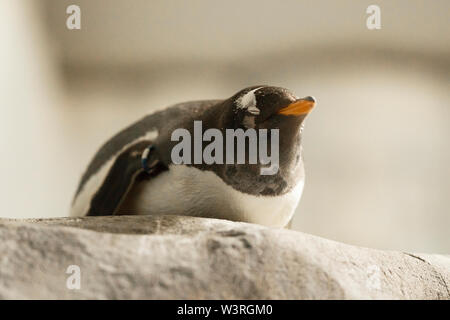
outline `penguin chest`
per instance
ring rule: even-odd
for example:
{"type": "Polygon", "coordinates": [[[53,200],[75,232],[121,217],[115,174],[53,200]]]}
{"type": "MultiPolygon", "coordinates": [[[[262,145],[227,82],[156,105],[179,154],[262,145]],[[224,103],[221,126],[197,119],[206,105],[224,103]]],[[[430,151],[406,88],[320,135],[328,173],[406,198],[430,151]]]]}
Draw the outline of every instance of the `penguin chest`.
{"type": "Polygon", "coordinates": [[[156,177],[147,181],[143,181],[135,185],[130,192],[119,210],[119,214],[141,214],[162,215],[166,214],[195,216],[215,218],[254,223],[276,227],[284,227],[291,219],[301,197],[304,181],[302,180],[288,193],[278,196],[257,196],[243,193],[232,188],[213,172],[200,170],[196,168],[183,165],[171,165],[168,171],[162,172],[156,177]]]}

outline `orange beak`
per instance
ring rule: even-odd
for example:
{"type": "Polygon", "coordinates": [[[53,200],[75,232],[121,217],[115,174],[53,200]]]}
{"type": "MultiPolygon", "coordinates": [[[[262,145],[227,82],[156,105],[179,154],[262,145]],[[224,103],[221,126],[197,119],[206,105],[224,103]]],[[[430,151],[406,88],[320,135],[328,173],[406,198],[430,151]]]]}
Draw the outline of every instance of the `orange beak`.
{"type": "Polygon", "coordinates": [[[288,105],[288,106],[283,108],[278,111],[278,114],[289,115],[299,116],[300,115],[307,114],[314,108],[315,104],[315,100],[313,97],[309,96],[301,99],[299,99],[288,105]]]}

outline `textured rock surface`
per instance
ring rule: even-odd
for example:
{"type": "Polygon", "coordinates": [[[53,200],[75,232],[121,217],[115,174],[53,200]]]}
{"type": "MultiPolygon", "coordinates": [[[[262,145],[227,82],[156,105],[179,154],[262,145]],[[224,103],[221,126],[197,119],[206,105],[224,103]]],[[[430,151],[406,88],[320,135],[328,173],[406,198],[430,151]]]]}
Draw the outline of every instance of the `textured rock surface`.
{"type": "Polygon", "coordinates": [[[44,220],[0,220],[0,299],[15,298],[133,299],[137,298],[202,299],[366,299],[450,299],[450,257],[441,255],[424,255],[368,249],[347,245],[294,231],[267,228],[249,224],[210,219],[169,216],[161,217],[112,217],[68,218],[44,220]],[[69,265],[78,265],[81,271],[81,286],[79,290],[68,289],[65,284],[69,276],[66,272],[69,265]]]}

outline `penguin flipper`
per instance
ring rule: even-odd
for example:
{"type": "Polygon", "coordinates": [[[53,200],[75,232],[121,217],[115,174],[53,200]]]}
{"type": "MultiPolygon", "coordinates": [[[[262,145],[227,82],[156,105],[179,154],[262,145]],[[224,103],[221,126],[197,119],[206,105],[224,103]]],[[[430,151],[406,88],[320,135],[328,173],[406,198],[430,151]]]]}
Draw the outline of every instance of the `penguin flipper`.
{"type": "Polygon", "coordinates": [[[155,176],[165,168],[162,164],[154,155],[151,151],[152,147],[151,141],[141,141],[132,145],[122,152],[115,160],[112,166],[99,189],[91,201],[89,210],[85,216],[101,216],[114,215],[117,211],[128,193],[132,187],[137,177],[143,175],[150,177],[155,176]]]}

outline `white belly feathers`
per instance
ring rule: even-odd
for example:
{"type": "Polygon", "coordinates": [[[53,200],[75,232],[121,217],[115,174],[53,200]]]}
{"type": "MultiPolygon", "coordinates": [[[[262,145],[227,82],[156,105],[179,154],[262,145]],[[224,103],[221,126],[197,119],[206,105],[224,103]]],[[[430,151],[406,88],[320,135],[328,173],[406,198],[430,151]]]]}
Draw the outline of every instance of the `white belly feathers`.
{"type": "Polygon", "coordinates": [[[196,168],[183,165],[171,165],[168,171],[162,172],[156,177],[147,181],[139,183],[133,187],[118,214],[142,214],[161,215],[165,214],[197,216],[228,219],[229,220],[241,221],[276,227],[284,227],[291,219],[302,194],[304,183],[303,179],[289,192],[280,196],[257,196],[243,193],[236,190],[222,181],[222,179],[212,172],[200,170],[196,168]]]}

